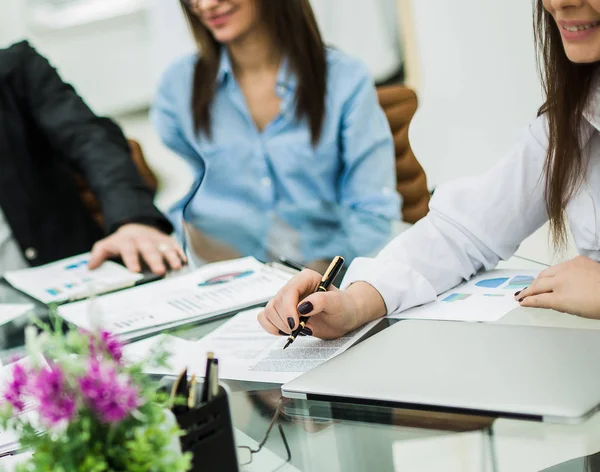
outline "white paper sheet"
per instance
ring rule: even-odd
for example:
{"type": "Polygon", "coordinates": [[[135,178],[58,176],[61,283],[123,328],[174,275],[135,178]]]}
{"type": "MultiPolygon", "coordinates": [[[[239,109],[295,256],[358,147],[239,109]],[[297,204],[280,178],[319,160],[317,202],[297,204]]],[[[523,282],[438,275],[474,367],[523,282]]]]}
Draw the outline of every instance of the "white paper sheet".
{"type": "Polygon", "coordinates": [[[46,304],[55,303],[84,298],[96,293],[103,293],[131,286],[143,278],[142,274],[131,272],[121,265],[111,261],[104,262],[97,270],[89,271],[88,266],[90,254],[86,253],[39,267],[25,269],[6,273],[4,278],[14,287],[46,304]]]}
{"type": "Polygon", "coordinates": [[[187,274],[147,284],[127,290],[59,307],[58,314],[66,320],[82,328],[90,329],[99,324],[104,328],[115,334],[134,334],[139,331],[147,333],[150,328],[158,331],[194,321],[208,319],[223,314],[233,312],[266,302],[274,296],[285,284],[291,278],[290,274],[261,263],[252,257],[207,265],[187,274]],[[90,316],[90,312],[94,312],[95,320],[90,316]]]}
{"type": "Polygon", "coordinates": [[[519,305],[514,299],[514,294],[530,285],[540,272],[533,270],[493,270],[479,275],[470,280],[439,296],[436,301],[422,306],[413,308],[404,312],[390,317],[397,319],[424,319],[462,321],[475,321],[492,322],[500,319],[519,305]]]}
{"type": "MultiPolygon", "coordinates": [[[[273,336],[265,332],[259,324],[256,318],[260,310],[249,310],[240,313],[212,333],[196,343],[170,337],[164,345],[171,354],[170,370],[154,366],[149,368],[147,373],[178,375],[186,366],[190,374],[194,373],[199,376],[204,376],[206,353],[212,351],[219,360],[219,374],[221,379],[284,384],[348,349],[374,326],[374,322],[338,340],[325,341],[310,337],[299,337],[286,351],[282,350],[287,338],[282,336],[273,336]]],[[[128,345],[125,352],[126,358],[134,360],[143,359],[159,340],[155,338],[128,345]]]]}
{"type": "Polygon", "coordinates": [[[0,326],[8,323],[32,311],[34,307],[32,304],[0,304],[0,326]]]}

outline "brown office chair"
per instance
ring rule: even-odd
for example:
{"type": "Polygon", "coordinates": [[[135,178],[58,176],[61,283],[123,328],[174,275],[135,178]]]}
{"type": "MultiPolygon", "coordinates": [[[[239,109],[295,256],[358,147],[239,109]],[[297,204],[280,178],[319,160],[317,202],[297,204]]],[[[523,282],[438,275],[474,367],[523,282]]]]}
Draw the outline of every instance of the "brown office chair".
{"type": "Polygon", "coordinates": [[[415,92],[408,88],[400,85],[382,86],[377,88],[380,104],[387,116],[394,140],[396,161],[397,189],[403,198],[402,219],[407,222],[414,223],[424,217],[428,212],[430,195],[427,185],[426,175],[422,167],[417,160],[409,144],[408,133],[409,124],[417,109],[418,102],[415,92]]]}
{"type": "MultiPolygon", "coordinates": [[[[141,177],[148,187],[155,193],[157,189],[158,184],[157,180],[152,171],[148,166],[145,160],[141,146],[136,140],[128,139],[129,144],[131,151],[131,156],[141,177]]],[[[81,175],[77,174],[75,176],[82,200],[98,224],[103,227],[103,217],[99,203],[84,179],[81,175]]]]}

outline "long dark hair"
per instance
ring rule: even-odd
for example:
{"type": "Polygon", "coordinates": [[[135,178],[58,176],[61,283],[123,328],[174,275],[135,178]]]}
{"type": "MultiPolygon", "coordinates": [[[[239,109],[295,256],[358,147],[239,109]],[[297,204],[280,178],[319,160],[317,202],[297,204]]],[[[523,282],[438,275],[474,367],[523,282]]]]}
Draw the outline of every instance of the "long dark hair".
{"type": "Polygon", "coordinates": [[[586,169],[582,153],[581,131],[582,115],[590,94],[594,72],[598,68],[597,64],[575,64],[567,57],[558,26],[550,13],[544,8],[543,0],[533,0],[536,4],[534,16],[535,40],[538,56],[538,66],[541,76],[546,99],[539,111],[539,115],[546,113],[549,125],[549,144],[545,168],[545,193],[546,207],[549,218],[552,237],[555,246],[563,248],[566,241],[565,216],[565,208],[581,183],[586,169]]]}
{"type": "MultiPolygon", "coordinates": [[[[319,141],[325,113],[326,75],[326,50],[313,11],[308,0],[256,0],[259,13],[273,40],[281,49],[282,54],[288,59],[292,72],[296,75],[298,83],[295,100],[297,118],[308,118],[313,145],[319,141]]],[[[211,136],[211,119],[209,110],[216,90],[216,83],[222,46],[185,3],[181,0],[183,8],[201,54],[195,69],[192,102],[192,109],[196,128],[211,136]]]]}

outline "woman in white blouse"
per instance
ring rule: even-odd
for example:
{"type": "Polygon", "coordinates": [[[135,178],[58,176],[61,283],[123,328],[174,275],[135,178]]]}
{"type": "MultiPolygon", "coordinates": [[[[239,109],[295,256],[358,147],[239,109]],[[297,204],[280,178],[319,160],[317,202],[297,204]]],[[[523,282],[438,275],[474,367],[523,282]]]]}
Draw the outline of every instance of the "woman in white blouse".
{"type": "Polygon", "coordinates": [[[439,187],[431,203],[431,212],[427,217],[391,242],[376,258],[357,258],[350,267],[340,290],[313,294],[322,276],[307,270],[290,281],[259,316],[259,323],[271,334],[289,333],[298,323],[299,315],[311,317],[303,334],[326,338],[336,338],[371,320],[432,301],[440,294],[483,269],[491,269],[514,254],[521,242],[549,220],[555,247],[564,246],[567,220],[580,254],[578,258],[543,271],[531,286],[515,296],[522,306],[549,308],[581,316],[600,318],[600,77],[600,0],[538,0],[536,11],[536,42],[541,55],[546,100],[538,117],[507,157],[482,176],[462,179],[439,187]]]}

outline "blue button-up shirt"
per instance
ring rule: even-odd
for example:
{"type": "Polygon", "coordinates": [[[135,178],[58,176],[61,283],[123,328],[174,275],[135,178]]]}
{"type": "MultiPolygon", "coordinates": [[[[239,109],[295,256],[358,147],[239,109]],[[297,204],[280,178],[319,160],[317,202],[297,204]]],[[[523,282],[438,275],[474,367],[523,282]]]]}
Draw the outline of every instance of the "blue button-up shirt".
{"type": "Polygon", "coordinates": [[[182,219],[207,235],[235,249],[242,255],[251,255],[263,260],[284,256],[305,263],[340,255],[350,260],[359,255],[373,254],[389,240],[392,221],[400,217],[400,199],[396,191],[393,141],[387,120],[378,103],[376,92],[368,71],[364,65],[336,50],[327,51],[327,79],[326,112],[320,141],[313,147],[308,120],[296,118],[294,103],[297,81],[284,58],[280,67],[276,84],[276,92],[281,101],[280,113],[262,132],[257,129],[235,77],[228,54],[222,53],[215,96],[211,107],[212,137],[195,130],[191,108],[194,68],[198,56],[188,56],[174,63],[164,75],[152,111],[152,119],[164,143],[190,163],[196,174],[196,182],[190,192],[169,212],[175,226],[181,233],[182,219]]]}

